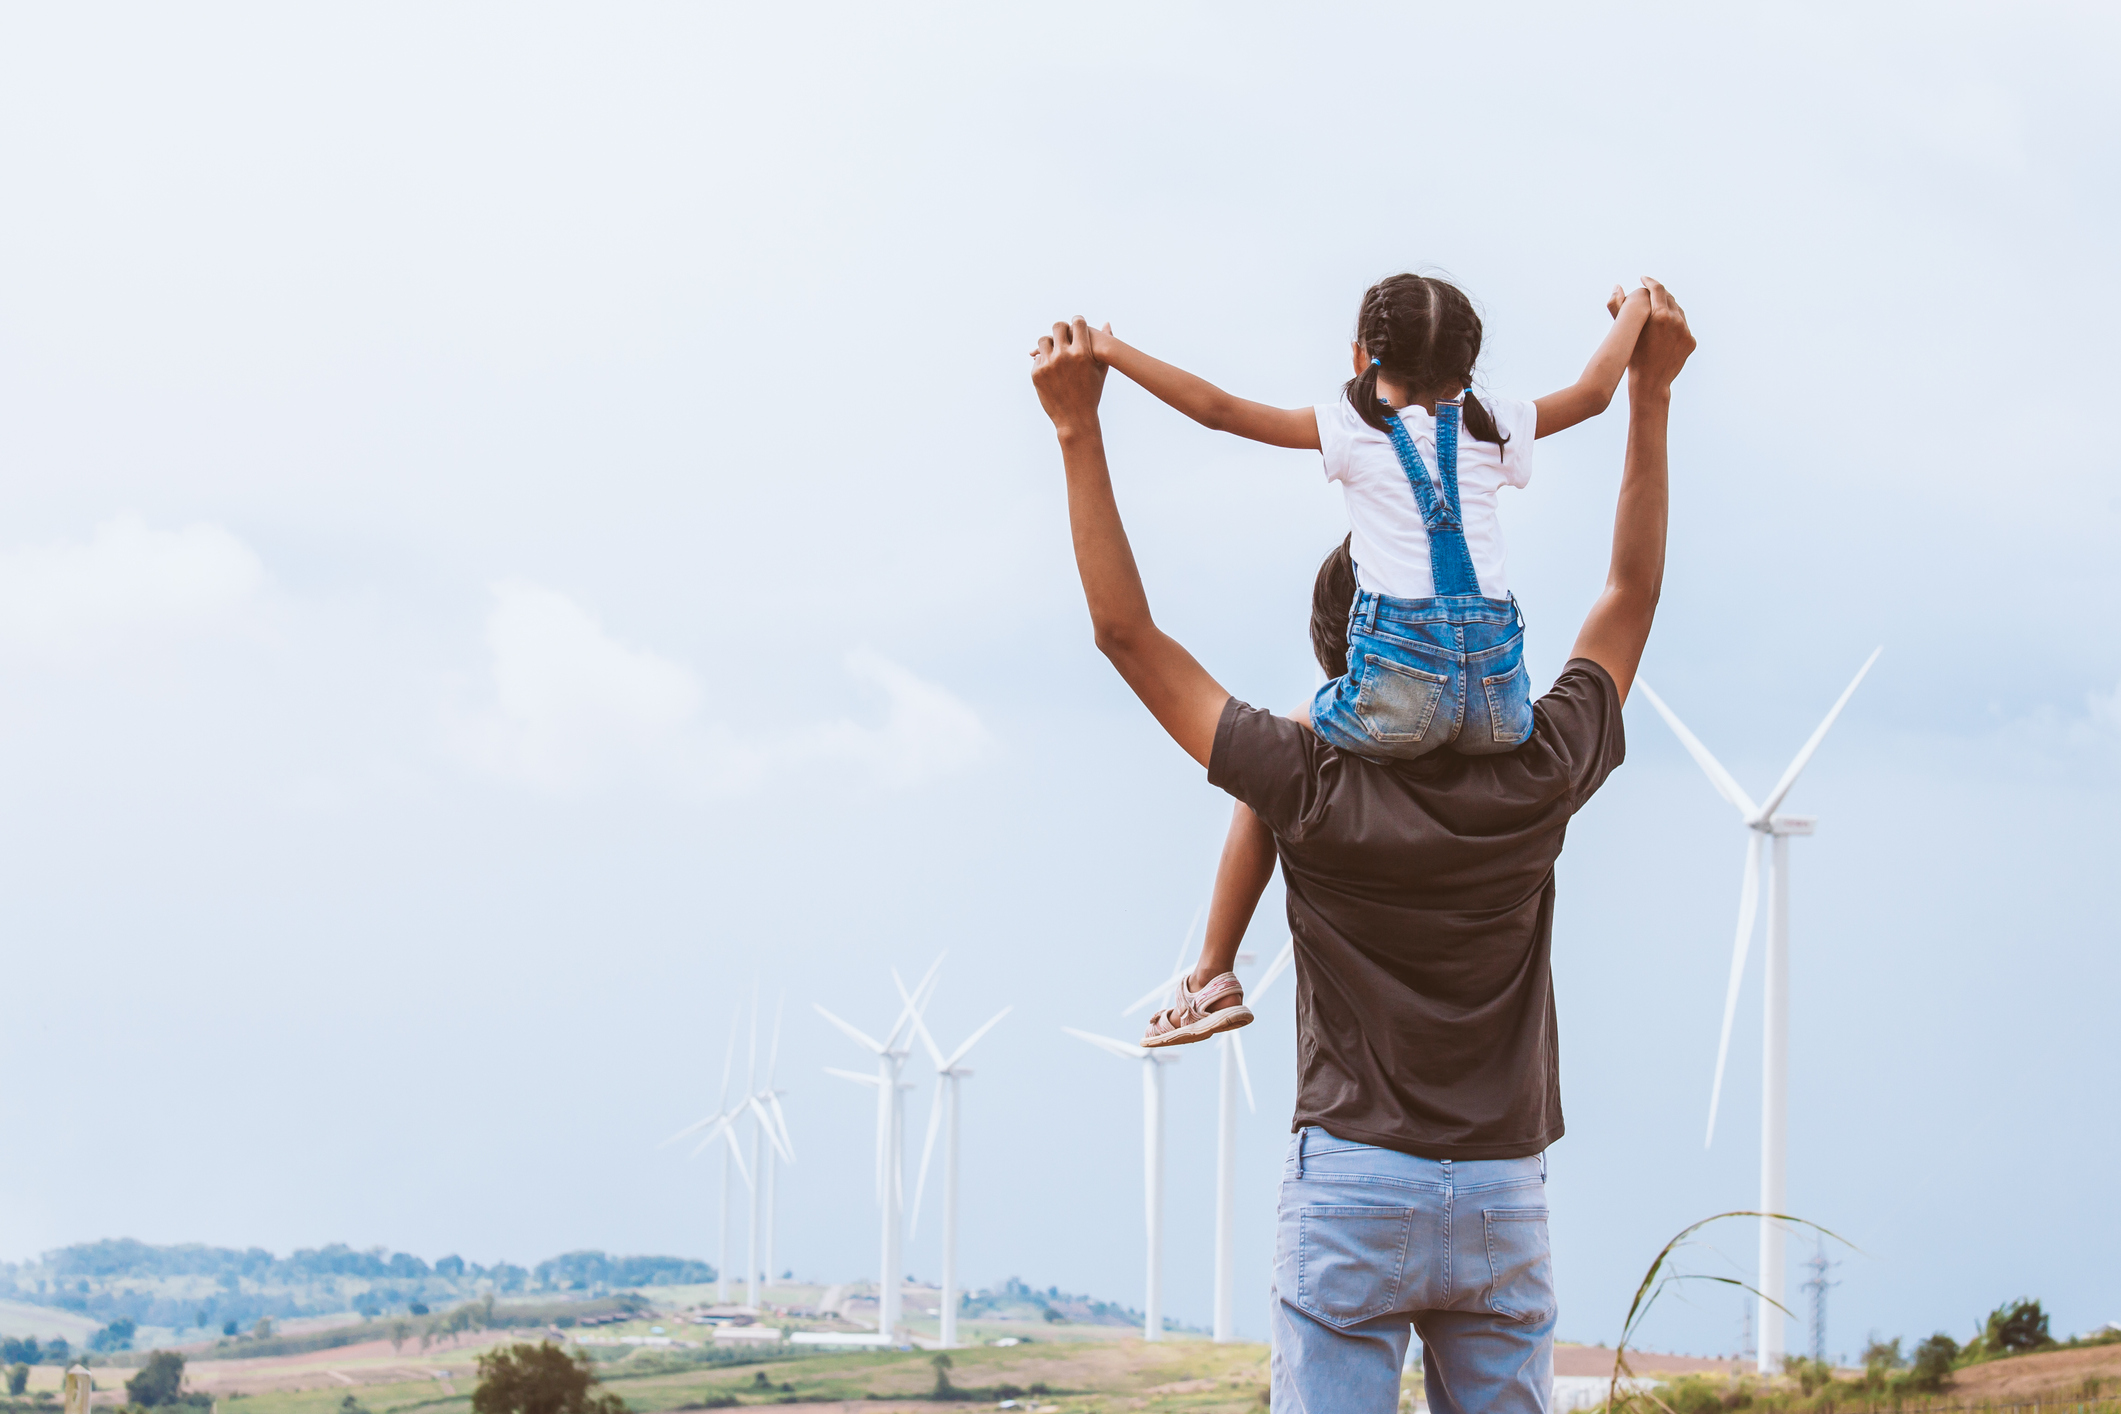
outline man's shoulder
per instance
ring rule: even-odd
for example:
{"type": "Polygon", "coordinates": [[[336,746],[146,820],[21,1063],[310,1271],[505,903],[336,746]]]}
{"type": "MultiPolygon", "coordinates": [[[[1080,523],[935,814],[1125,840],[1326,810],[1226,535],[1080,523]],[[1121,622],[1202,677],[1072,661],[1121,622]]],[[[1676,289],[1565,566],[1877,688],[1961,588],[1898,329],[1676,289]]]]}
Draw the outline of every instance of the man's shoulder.
{"type": "Polygon", "coordinates": [[[1566,777],[1575,806],[1579,808],[1625,758],[1625,737],[1621,698],[1612,677],[1601,664],[1586,658],[1571,659],[1551,688],[1534,703],[1534,743],[1538,743],[1547,763],[1566,777]]]}

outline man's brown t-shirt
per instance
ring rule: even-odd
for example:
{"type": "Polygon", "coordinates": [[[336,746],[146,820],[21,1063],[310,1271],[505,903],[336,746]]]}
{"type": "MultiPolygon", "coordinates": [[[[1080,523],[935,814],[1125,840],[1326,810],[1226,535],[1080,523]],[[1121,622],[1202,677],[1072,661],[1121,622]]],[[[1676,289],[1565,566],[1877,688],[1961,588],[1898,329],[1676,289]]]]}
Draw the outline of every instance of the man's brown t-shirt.
{"type": "Polygon", "coordinates": [[[1208,779],[1254,809],[1276,837],[1296,960],[1299,1086],[1292,1127],[1318,1126],[1338,1137],[1437,1159],[1497,1159],[1537,1154],[1563,1134],[1550,954],[1557,859],[1569,821],[1625,756],[1621,704],[1610,676],[1596,663],[1577,658],[1534,706],[1534,733],[1506,755],[1464,756],[1446,748],[1408,763],[1379,763],[1337,751],[1294,722],[1231,699],[1224,709],[1212,750],[1208,779]]]}

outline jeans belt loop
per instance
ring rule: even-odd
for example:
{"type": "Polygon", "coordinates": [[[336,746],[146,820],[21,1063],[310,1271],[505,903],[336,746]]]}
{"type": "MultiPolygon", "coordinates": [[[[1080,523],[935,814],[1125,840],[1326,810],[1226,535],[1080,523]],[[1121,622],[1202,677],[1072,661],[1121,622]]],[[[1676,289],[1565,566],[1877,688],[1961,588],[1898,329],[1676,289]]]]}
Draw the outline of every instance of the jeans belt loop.
{"type": "Polygon", "coordinates": [[[1375,633],[1379,607],[1379,597],[1373,594],[1369,596],[1365,614],[1365,632],[1375,633]]]}
{"type": "Polygon", "coordinates": [[[1296,1177],[1301,1180],[1305,1175],[1305,1146],[1309,1130],[1307,1126],[1298,1129],[1297,1135],[1298,1141],[1296,1157],[1296,1177]]]}
{"type": "Polygon", "coordinates": [[[1538,1156],[1541,1180],[1544,1185],[1547,1179],[1548,1168],[1546,1151],[1542,1150],[1538,1156]]]}
{"type": "Polygon", "coordinates": [[[1520,604],[1513,590],[1508,596],[1514,612],[1517,626],[1522,629],[1525,625],[1525,618],[1520,604]]]}

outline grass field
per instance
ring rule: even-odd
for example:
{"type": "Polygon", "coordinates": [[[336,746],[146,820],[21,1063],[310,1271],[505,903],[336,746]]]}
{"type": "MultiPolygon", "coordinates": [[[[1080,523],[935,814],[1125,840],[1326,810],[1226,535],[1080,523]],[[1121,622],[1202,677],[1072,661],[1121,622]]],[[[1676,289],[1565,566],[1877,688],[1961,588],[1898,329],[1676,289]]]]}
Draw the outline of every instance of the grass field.
{"type": "MultiPolygon", "coordinates": [[[[1259,1345],[1217,1345],[1197,1339],[1176,1339],[1152,1345],[1135,1338],[1043,1340],[1012,1348],[970,1347],[952,1351],[952,1383],[985,1396],[968,1404],[989,1407],[1012,1385],[1025,1406],[1065,1414],[1112,1409],[1159,1411],[1233,1411],[1261,1409],[1267,1380],[1267,1351],[1259,1345]]],[[[936,1379],[929,1352],[856,1351],[809,1354],[733,1366],[675,1369],[646,1351],[602,1366],[604,1385],[640,1414],[661,1414],[720,1397],[779,1407],[850,1404],[880,1414],[905,1400],[937,1412],[950,1407],[928,1400],[936,1379]]],[[[223,1397],[219,1414],[338,1414],[349,1395],[374,1414],[470,1414],[471,1354],[452,1359],[438,1351],[418,1363],[449,1368],[452,1395],[433,1377],[386,1383],[337,1384],[223,1397]]]]}

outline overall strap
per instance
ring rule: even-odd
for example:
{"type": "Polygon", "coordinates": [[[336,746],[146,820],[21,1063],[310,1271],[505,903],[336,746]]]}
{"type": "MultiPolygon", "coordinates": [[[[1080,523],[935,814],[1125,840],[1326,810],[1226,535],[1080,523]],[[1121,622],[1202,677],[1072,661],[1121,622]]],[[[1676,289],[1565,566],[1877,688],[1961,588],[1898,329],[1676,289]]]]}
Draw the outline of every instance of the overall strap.
{"type": "Polygon", "coordinates": [[[1387,426],[1396,452],[1420,508],[1427,536],[1436,597],[1478,596],[1481,592],[1464,534],[1457,477],[1457,447],[1461,400],[1439,401],[1436,406],[1436,444],[1443,491],[1440,496],[1397,412],[1386,411],[1387,426]]]}

